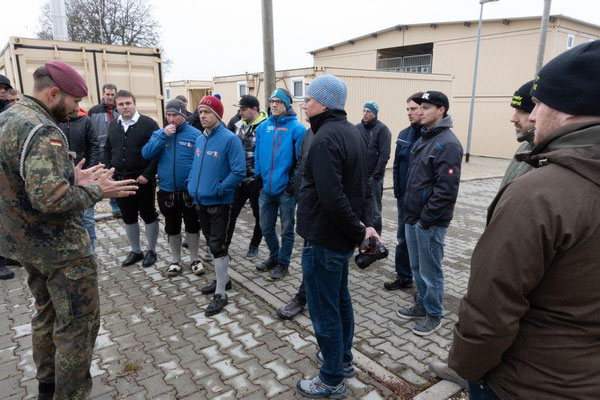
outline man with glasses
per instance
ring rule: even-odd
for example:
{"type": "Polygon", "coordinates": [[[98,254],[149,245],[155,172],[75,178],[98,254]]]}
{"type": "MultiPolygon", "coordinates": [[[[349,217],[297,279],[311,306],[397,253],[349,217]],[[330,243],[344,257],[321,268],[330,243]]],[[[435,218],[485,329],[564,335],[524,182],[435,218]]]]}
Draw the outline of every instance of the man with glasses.
{"type": "Polygon", "coordinates": [[[303,125],[297,121],[296,114],[292,107],[292,96],[287,90],[279,88],[273,91],[269,100],[271,114],[269,118],[257,128],[255,158],[255,175],[260,176],[263,182],[263,188],[259,196],[260,219],[261,229],[270,252],[269,257],[266,261],[256,267],[260,272],[273,270],[266,279],[270,281],[276,281],[287,275],[294,241],[294,223],[295,199],[293,187],[293,179],[297,158],[306,129],[303,125]],[[280,246],[276,230],[276,224],[278,212],[281,220],[282,241],[280,246]]]}

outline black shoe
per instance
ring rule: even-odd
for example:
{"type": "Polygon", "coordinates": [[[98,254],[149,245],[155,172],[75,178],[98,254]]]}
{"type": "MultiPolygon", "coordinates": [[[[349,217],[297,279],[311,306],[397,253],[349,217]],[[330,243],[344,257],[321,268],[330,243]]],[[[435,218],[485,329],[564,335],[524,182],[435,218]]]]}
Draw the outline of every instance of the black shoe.
{"type": "Polygon", "coordinates": [[[215,294],[212,300],[207,307],[205,311],[205,316],[210,316],[218,314],[228,303],[228,298],[226,295],[224,298],[219,294],[215,294]]]}
{"type": "Polygon", "coordinates": [[[407,280],[393,279],[389,281],[384,283],[384,289],[390,291],[407,288],[412,288],[413,284],[412,280],[407,280]]]}
{"type": "Polygon", "coordinates": [[[155,264],[157,259],[157,257],[156,252],[152,250],[148,250],[145,257],[144,258],[142,263],[142,267],[149,267],[155,264]]]}
{"type": "Polygon", "coordinates": [[[288,275],[288,266],[277,265],[277,266],[265,279],[268,281],[277,281],[284,277],[284,276],[288,275]]]}
{"type": "Polygon", "coordinates": [[[16,261],[9,258],[1,257],[0,255],[0,265],[9,266],[20,266],[20,263],[16,261]]]}
{"type": "MultiPolygon", "coordinates": [[[[206,295],[215,293],[216,289],[216,281],[215,279],[212,283],[206,286],[201,289],[201,293],[206,295]]],[[[232,283],[230,279],[226,284],[225,289],[229,291],[232,287],[232,283]]]]}
{"type": "Polygon", "coordinates": [[[261,272],[265,272],[275,268],[278,264],[277,260],[275,259],[268,259],[256,267],[257,270],[261,272]]]}
{"type": "Polygon", "coordinates": [[[144,259],[144,256],[143,252],[138,253],[131,251],[133,252],[130,252],[126,259],[121,264],[123,267],[130,266],[144,259]]]}
{"type": "Polygon", "coordinates": [[[14,278],[15,274],[15,273],[4,266],[2,265],[0,265],[0,280],[6,280],[14,278]]]}

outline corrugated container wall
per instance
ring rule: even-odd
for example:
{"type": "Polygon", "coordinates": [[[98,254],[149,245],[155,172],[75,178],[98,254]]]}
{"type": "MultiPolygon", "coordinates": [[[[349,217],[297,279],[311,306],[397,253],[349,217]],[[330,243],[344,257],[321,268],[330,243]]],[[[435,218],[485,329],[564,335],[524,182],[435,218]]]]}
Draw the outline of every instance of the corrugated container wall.
{"type": "Polygon", "coordinates": [[[101,88],[106,83],[114,83],[118,89],[126,89],[136,96],[138,111],[153,118],[162,126],[164,103],[161,64],[161,54],[159,48],[146,48],[58,41],[54,41],[11,37],[0,55],[0,71],[4,71],[15,87],[25,94],[31,94],[33,87],[33,71],[49,60],[61,60],[71,65],[85,78],[88,88],[88,96],[81,101],[81,107],[87,110],[92,106],[99,103],[101,96],[101,88]]]}

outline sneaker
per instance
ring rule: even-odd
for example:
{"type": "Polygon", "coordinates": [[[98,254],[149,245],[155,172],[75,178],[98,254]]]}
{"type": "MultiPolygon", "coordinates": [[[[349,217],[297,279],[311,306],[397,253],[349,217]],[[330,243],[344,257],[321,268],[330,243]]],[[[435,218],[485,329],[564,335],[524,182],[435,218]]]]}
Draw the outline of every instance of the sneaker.
{"type": "Polygon", "coordinates": [[[268,259],[256,267],[256,269],[260,272],[265,272],[275,268],[277,265],[277,260],[275,259],[268,259]]]}
{"type": "MultiPolygon", "coordinates": [[[[349,379],[354,377],[358,374],[357,373],[353,365],[353,362],[348,362],[343,364],[343,366],[344,378],[348,378],[349,379]]],[[[324,362],[324,359],[321,351],[320,351],[316,353],[316,359],[319,364],[319,368],[324,362]]]]}
{"type": "Polygon", "coordinates": [[[412,288],[413,284],[412,279],[410,280],[405,280],[405,281],[398,279],[392,279],[389,281],[384,283],[384,289],[388,291],[398,290],[399,289],[412,288]]]}
{"type": "Polygon", "coordinates": [[[300,303],[296,297],[294,296],[291,301],[281,308],[277,309],[277,314],[280,319],[286,320],[290,320],[304,309],[304,305],[300,303]]]}
{"type": "Polygon", "coordinates": [[[175,263],[171,263],[167,270],[167,276],[172,277],[179,275],[182,271],[182,267],[178,264],[180,263],[173,262],[175,263]]]}
{"type": "MultiPolygon", "coordinates": [[[[212,283],[206,286],[201,289],[201,293],[206,295],[215,293],[216,289],[216,281],[215,279],[212,283]]],[[[229,291],[232,287],[232,283],[231,280],[229,280],[226,285],[225,289],[229,291]]]]}
{"type": "Polygon", "coordinates": [[[112,205],[112,214],[114,218],[120,218],[122,217],[122,213],[118,205],[112,205]]]}
{"type": "Polygon", "coordinates": [[[199,260],[195,260],[197,261],[193,261],[190,266],[192,271],[195,275],[200,276],[204,274],[205,273],[205,269],[201,261],[199,260]]]}
{"type": "Polygon", "coordinates": [[[468,389],[468,382],[449,367],[447,363],[442,362],[438,360],[436,360],[429,363],[429,367],[430,371],[440,378],[444,380],[450,381],[456,383],[465,389],[468,389]]]}
{"type": "Polygon", "coordinates": [[[6,280],[14,278],[15,274],[14,272],[4,266],[5,265],[0,265],[0,280],[6,280]]]}
{"type": "Polygon", "coordinates": [[[248,251],[246,255],[246,258],[250,259],[254,258],[258,256],[258,247],[250,246],[248,251]]]}
{"type": "Polygon", "coordinates": [[[289,271],[288,270],[288,266],[277,265],[277,266],[265,279],[269,281],[277,281],[284,277],[284,276],[288,275],[289,271]]]}
{"type": "Polygon", "coordinates": [[[215,294],[212,300],[207,307],[205,311],[205,316],[210,316],[218,314],[228,303],[228,298],[227,296],[223,297],[222,296],[221,294],[215,294]]]}
{"type": "Polygon", "coordinates": [[[430,334],[438,330],[441,326],[441,318],[428,315],[426,317],[417,323],[412,330],[413,333],[420,336],[425,336],[430,334]]]}
{"type": "Polygon", "coordinates": [[[416,303],[411,307],[406,309],[399,309],[396,313],[399,318],[410,320],[410,319],[421,318],[425,317],[427,315],[424,306],[420,304],[416,303]]]}
{"type": "Polygon", "coordinates": [[[346,398],[347,390],[344,380],[338,386],[330,386],[321,381],[320,376],[318,375],[309,380],[300,380],[296,386],[296,391],[301,395],[308,398],[321,398],[342,399],[346,398]]]}

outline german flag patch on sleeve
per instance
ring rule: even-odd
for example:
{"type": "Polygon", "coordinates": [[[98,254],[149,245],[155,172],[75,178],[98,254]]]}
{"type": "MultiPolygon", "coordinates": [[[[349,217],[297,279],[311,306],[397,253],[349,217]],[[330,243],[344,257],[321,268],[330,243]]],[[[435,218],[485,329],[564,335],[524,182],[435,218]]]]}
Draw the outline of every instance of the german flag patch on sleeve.
{"type": "Polygon", "coordinates": [[[59,140],[52,140],[51,138],[50,143],[50,145],[55,146],[62,147],[62,142],[59,140]]]}

